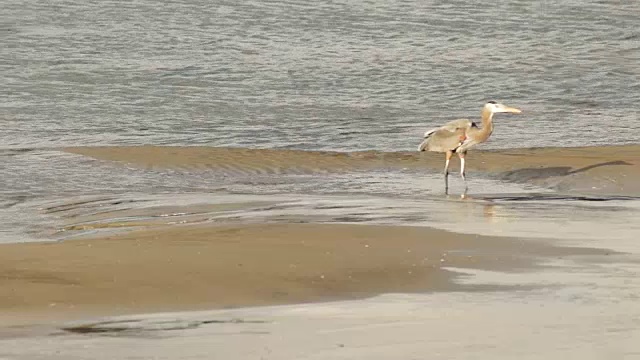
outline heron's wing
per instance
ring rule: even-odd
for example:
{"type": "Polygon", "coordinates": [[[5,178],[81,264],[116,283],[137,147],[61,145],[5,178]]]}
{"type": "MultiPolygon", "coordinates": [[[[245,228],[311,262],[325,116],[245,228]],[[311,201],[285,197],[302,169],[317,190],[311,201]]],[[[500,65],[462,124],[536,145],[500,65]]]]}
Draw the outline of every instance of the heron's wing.
{"type": "Polygon", "coordinates": [[[468,129],[475,125],[471,120],[467,119],[457,119],[446,123],[440,127],[434,128],[425,132],[424,136],[425,138],[429,136],[435,132],[442,129],[447,130],[452,132],[458,129],[468,129]]]}
{"type": "Polygon", "coordinates": [[[473,123],[471,128],[466,131],[466,135],[465,139],[460,145],[457,151],[461,152],[465,152],[466,151],[477,144],[481,143],[484,141],[478,139],[478,137],[474,136],[476,134],[480,132],[480,130],[477,125],[473,123]]]}
{"type": "Polygon", "coordinates": [[[468,129],[473,126],[473,122],[471,120],[467,119],[457,119],[448,122],[441,127],[441,128],[446,129],[450,131],[454,131],[457,129],[468,129]]]}
{"type": "Polygon", "coordinates": [[[417,150],[422,151],[446,152],[455,150],[462,143],[461,138],[463,138],[466,130],[462,128],[458,128],[454,131],[450,131],[443,127],[426,133],[430,133],[419,146],[417,150]]]}
{"type": "Polygon", "coordinates": [[[444,152],[454,150],[459,146],[461,142],[460,138],[464,135],[468,129],[474,126],[474,123],[468,119],[457,119],[448,122],[440,127],[429,130],[424,134],[425,139],[419,146],[419,151],[429,151],[444,152]]]}

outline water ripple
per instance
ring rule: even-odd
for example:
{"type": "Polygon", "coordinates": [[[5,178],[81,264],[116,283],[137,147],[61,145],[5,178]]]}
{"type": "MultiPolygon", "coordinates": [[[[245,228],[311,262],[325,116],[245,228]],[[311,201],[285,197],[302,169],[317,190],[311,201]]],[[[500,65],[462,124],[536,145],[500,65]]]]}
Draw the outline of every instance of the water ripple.
{"type": "Polygon", "coordinates": [[[8,1],[2,3],[8,19],[1,46],[12,51],[1,55],[6,94],[1,117],[8,124],[0,135],[1,148],[97,144],[153,144],[276,147],[322,150],[412,150],[426,128],[456,117],[476,117],[483,101],[495,98],[525,109],[526,120],[499,122],[493,139],[486,147],[623,144],[640,141],[635,125],[640,81],[638,34],[634,31],[638,4],[632,2],[611,4],[585,0],[556,3],[512,0],[491,6],[471,1],[440,2],[402,1],[333,2],[328,4],[291,1],[212,2],[185,0],[161,5],[145,0],[126,4],[109,1],[89,4],[72,0],[56,6],[8,1]],[[251,131],[257,126],[266,130],[256,134],[251,131]]]}

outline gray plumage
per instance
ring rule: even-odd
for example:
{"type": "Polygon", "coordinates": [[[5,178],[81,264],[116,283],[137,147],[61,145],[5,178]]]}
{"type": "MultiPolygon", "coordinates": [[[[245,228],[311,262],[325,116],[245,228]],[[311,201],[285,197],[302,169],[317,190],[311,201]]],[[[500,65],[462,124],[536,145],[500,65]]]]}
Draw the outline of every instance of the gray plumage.
{"type": "Polygon", "coordinates": [[[442,126],[425,132],[423,142],[419,145],[418,150],[423,151],[442,152],[453,151],[461,145],[465,138],[467,131],[471,128],[477,126],[470,119],[458,119],[449,122],[442,126]]]}
{"type": "Polygon", "coordinates": [[[445,181],[445,193],[448,193],[448,171],[450,160],[453,154],[456,153],[460,159],[460,173],[462,178],[465,182],[465,192],[466,190],[465,163],[465,157],[468,150],[476,145],[487,141],[493,131],[493,125],[492,118],[495,113],[521,113],[521,110],[497,103],[494,101],[488,101],[482,109],[481,117],[482,121],[482,128],[478,128],[476,124],[467,119],[458,119],[449,122],[440,127],[429,130],[424,134],[424,139],[417,149],[420,151],[428,151],[445,153],[444,179],[445,181]]]}

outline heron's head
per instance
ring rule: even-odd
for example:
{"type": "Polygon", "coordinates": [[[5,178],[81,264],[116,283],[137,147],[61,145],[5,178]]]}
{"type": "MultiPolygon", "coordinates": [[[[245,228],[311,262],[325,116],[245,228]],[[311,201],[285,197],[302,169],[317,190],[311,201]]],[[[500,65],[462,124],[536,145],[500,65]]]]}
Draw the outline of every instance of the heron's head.
{"type": "Polygon", "coordinates": [[[493,114],[494,113],[513,113],[518,114],[522,112],[520,109],[515,108],[511,107],[498,103],[494,101],[490,101],[485,104],[484,109],[484,110],[488,111],[493,114]]]}

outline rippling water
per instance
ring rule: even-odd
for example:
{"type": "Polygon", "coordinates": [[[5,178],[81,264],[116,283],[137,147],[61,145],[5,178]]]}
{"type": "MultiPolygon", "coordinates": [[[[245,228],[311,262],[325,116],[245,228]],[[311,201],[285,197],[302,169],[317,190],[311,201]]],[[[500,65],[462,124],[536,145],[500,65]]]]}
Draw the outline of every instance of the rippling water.
{"type": "Polygon", "coordinates": [[[515,0],[501,2],[389,0],[313,2],[309,1],[152,1],[51,2],[3,0],[0,45],[3,97],[1,112],[0,148],[13,148],[97,144],[169,144],[351,150],[358,149],[413,150],[425,129],[455,117],[477,117],[484,100],[495,99],[524,109],[523,116],[498,119],[497,129],[488,147],[509,147],[640,142],[637,121],[640,99],[640,34],[637,24],[640,2],[574,0],[560,2],[515,0]]]}

